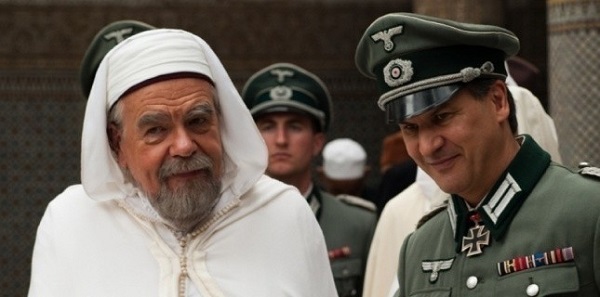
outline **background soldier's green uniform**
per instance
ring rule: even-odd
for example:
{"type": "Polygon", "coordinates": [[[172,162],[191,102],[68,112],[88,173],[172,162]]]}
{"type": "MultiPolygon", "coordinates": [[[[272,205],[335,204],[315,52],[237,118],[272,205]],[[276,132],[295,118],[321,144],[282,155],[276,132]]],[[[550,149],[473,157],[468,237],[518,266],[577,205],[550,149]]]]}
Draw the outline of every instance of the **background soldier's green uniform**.
{"type": "MultiPolygon", "coordinates": [[[[377,219],[375,209],[367,206],[371,203],[363,201],[357,201],[357,197],[337,197],[320,189],[313,182],[314,186],[307,200],[314,212],[323,231],[339,296],[361,296],[365,269],[369,249],[376,225],[377,219]]],[[[332,109],[331,99],[326,87],[320,79],[311,73],[295,65],[287,63],[277,63],[261,70],[252,76],[243,88],[242,96],[246,104],[255,118],[265,113],[274,112],[291,112],[305,114],[313,118],[317,127],[324,132],[328,129],[331,121],[332,109]]]]}
{"type": "MultiPolygon", "coordinates": [[[[540,148],[530,136],[524,135],[517,138],[521,146],[517,154],[478,206],[471,209],[460,196],[453,195],[447,207],[433,216],[405,240],[401,251],[398,278],[401,287],[395,296],[600,296],[600,169],[591,167],[584,168],[578,173],[551,162],[548,154],[540,148]]],[[[377,80],[382,94],[378,102],[380,107],[388,113],[388,120],[399,122],[442,104],[466,83],[478,78],[501,78],[506,76],[503,60],[519,51],[519,42],[512,32],[493,26],[465,24],[407,13],[394,13],[380,17],[368,27],[357,48],[356,63],[362,73],[377,80]]]]}
{"type": "Polygon", "coordinates": [[[316,216],[324,235],[329,254],[336,287],[340,296],[358,296],[361,292],[368,253],[376,224],[376,217],[373,209],[366,208],[358,204],[354,204],[350,201],[341,199],[319,189],[313,189],[309,200],[318,199],[320,206],[317,210],[316,216]]]}

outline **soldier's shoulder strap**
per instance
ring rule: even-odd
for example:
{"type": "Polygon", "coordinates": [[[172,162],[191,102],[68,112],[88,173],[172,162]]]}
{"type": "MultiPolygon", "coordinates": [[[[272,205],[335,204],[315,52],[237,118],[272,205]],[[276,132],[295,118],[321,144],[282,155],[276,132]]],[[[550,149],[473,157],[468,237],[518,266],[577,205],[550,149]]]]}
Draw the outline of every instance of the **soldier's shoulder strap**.
{"type": "Polygon", "coordinates": [[[428,221],[436,215],[441,212],[447,209],[448,203],[448,201],[445,201],[444,203],[436,208],[435,208],[428,213],[426,214],[420,219],[419,220],[416,227],[417,229],[419,228],[428,221]]]}
{"type": "Polygon", "coordinates": [[[591,166],[586,162],[581,162],[579,165],[579,174],[586,176],[592,177],[600,180],[600,168],[591,166]]]}
{"type": "Polygon", "coordinates": [[[337,199],[347,204],[348,204],[360,207],[374,212],[377,209],[375,204],[372,202],[362,198],[356,196],[345,194],[340,194],[336,196],[337,199]]]}

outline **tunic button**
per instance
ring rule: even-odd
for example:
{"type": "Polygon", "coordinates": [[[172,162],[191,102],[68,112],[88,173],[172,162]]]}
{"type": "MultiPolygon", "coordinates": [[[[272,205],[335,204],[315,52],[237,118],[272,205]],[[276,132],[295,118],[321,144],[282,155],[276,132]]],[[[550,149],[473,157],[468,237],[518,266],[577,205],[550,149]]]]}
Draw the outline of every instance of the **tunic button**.
{"type": "Polygon", "coordinates": [[[539,286],[536,284],[531,284],[527,287],[526,292],[528,296],[536,296],[539,292],[539,286]]]}
{"type": "Polygon", "coordinates": [[[473,276],[469,276],[466,282],[466,284],[467,288],[472,289],[476,287],[478,283],[478,281],[477,277],[473,276]]]}

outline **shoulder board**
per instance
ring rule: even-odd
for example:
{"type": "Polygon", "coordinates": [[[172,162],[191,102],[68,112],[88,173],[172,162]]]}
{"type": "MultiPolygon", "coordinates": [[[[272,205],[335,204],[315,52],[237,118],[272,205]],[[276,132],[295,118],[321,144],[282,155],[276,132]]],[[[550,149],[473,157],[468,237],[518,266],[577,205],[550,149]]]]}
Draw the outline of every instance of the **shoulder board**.
{"type": "Polygon", "coordinates": [[[600,179],[600,168],[596,167],[588,166],[589,167],[584,167],[579,170],[579,174],[586,176],[589,176],[594,177],[598,179],[600,179]]]}
{"type": "Polygon", "coordinates": [[[447,209],[448,203],[448,201],[445,201],[443,204],[436,208],[432,210],[428,213],[426,214],[418,221],[416,229],[420,228],[420,227],[436,215],[441,212],[447,209]]]}
{"type": "Polygon", "coordinates": [[[336,196],[337,199],[348,204],[361,207],[367,209],[371,211],[376,211],[376,205],[372,202],[359,197],[354,196],[345,194],[341,194],[336,196]]]}

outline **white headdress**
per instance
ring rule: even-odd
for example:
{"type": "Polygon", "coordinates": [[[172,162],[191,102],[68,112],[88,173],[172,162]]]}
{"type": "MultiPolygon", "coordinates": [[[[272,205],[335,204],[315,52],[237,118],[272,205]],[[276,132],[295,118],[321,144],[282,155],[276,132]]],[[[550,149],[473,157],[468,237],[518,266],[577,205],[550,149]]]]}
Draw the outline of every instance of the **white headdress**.
{"type": "Polygon", "coordinates": [[[137,34],[120,43],[107,54],[99,66],[86,107],[82,136],[81,177],[83,186],[88,195],[98,201],[120,199],[137,194],[139,190],[126,181],[110,149],[106,130],[108,109],[129,89],[140,83],[159,76],[176,73],[189,72],[205,75],[213,81],[217,90],[221,111],[220,126],[221,138],[225,155],[222,193],[221,200],[228,201],[243,194],[262,176],[267,165],[267,150],[264,142],[238,92],[217,56],[206,42],[197,36],[183,30],[169,29],[156,29],[137,34]]]}

